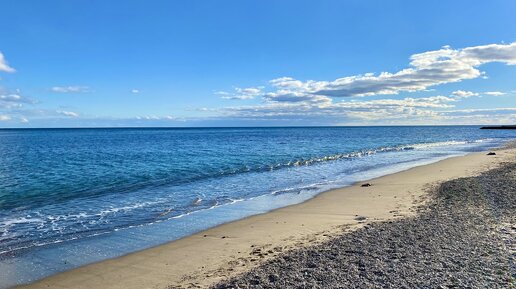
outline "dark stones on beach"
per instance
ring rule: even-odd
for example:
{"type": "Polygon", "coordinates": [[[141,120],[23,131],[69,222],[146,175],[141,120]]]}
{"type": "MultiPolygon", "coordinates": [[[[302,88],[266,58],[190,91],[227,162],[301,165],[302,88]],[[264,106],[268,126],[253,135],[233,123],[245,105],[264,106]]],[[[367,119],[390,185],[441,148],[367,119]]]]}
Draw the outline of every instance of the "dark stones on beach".
{"type": "Polygon", "coordinates": [[[367,217],[363,216],[356,216],[354,219],[354,220],[359,221],[364,221],[368,218],[367,217]]]}
{"type": "Polygon", "coordinates": [[[275,274],[270,274],[268,278],[270,283],[274,283],[279,280],[279,276],[275,274]]]}
{"type": "Polygon", "coordinates": [[[476,177],[463,178],[446,182],[430,195],[429,200],[419,207],[415,216],[368,224],[367,227],[333,237],[321,243],[284,252],[245,273],[215,285],[212,288],[406,288],[514,288],[516,272],[515,259],[511,252],[514,248],[516,232],[516,164],[508,164],[476,177]]]}
{"type": "Polygon", "coordinates": [[[491,152],[487,153],[487,155],[496,155],[496,153],[494,152],[491,152]]]}
{"type": "Polygon", "coordinates": [[[365,183],[360,186],[362,187],[368,187],[373,186],[369,183],[365,183]]]}

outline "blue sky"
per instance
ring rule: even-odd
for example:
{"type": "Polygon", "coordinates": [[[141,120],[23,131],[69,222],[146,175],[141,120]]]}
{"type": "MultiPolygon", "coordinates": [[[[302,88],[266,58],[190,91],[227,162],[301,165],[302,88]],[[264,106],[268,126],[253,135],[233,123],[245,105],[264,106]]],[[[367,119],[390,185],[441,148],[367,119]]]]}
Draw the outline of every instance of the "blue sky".
{"type": "Polygon", "coordinates": [[[435,124],[459,124],[516,123],[516,2],[511,1],[153,1],[3,1],[0,36],[0,127],[153,126],[348,125],[435,124]]]}

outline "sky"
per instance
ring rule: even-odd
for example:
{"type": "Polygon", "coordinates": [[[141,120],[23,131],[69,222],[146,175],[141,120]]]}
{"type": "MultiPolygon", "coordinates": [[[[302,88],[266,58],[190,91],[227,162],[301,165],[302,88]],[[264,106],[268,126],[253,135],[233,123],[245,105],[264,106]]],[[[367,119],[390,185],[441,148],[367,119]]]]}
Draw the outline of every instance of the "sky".
{"type": "Polygon", "coordinates": [[[27,127],[246,126],[377,125],[516,124],[516,1],[381,1],[276,1],[224,1],[131,1],[76,0],[22,1],[0,1],[0,127],[27,127]]]}

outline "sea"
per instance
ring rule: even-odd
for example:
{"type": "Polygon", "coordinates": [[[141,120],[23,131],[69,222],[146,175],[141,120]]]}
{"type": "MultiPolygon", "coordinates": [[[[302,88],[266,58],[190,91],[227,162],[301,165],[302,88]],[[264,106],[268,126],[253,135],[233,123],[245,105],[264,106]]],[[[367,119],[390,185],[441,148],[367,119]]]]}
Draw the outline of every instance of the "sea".
{"type": "Polygon", "coordinates": [[[66,129],[0,129],[0,289],[30,282],[90,263],[116,257],[178,239],[217,225],[305,201],[322,192],[448,158],[497,147],[516,136],[512,130],[482,130],[477,126],[388,126],[382,127],[281,127],[259,128],[98,128],[66,129]]]}

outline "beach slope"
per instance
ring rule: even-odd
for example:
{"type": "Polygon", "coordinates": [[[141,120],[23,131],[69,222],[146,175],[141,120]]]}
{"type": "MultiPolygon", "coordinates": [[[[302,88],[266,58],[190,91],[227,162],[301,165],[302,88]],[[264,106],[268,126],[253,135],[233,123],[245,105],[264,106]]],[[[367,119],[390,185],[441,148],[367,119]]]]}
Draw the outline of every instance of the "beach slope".
{"type": "Polygon", "coordinates": [[[514,277],[514,241],[516,234],[516,163],[509,163],[475,177],[460,178],[445,182],[431,194],[427,203],[418,207],[416,216],[383,222],[376,222],[350,233],[337,236],[321,244],[290,251],[242,275],[216,285],[215,289],[244,288],[514,288],[516,284],[514,277]]]}

